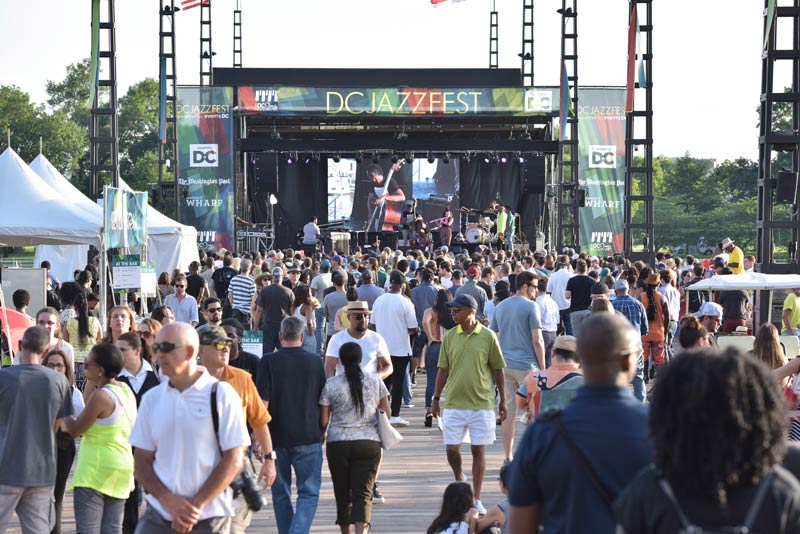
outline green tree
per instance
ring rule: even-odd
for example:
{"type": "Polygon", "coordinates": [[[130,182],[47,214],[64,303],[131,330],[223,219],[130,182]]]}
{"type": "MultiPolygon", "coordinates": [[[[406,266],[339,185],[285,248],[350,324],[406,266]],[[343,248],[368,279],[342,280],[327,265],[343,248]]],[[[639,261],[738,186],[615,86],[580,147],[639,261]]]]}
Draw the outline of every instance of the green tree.
{"type": "Polygon", "coordinates": [[[12,134],[12,146],[23,160],[30,162],[39,152],[39,142],[41,138],[48,158],[68,179],[79,169],[79,161],[87,147],[87,133],[62,111],[48,113],[43,105],[34,104],[27,93],[14,86],[0,86],[0,129],[4,132],[10,129],[12,134]]]}
{"type": "Polygon", "coordinates": [[[713,160],[694,158],[687,152],[685,155],[673,161],[668,171],[664,176],[664,183],[667,193],[676,197],[677,203],[686,213],[707,213],[722,202],[722,194],[713,184],[709,178],[713,167],[713,160]]]}
{"type": "Polygon", "coordinates": [[[758,163],[744,158],[739,158],[734,161],[726,160],[715,168],[712,172],[710,177],[712,182],[717,184],[728,201],[736,201],[753,198],[757,196],[758,163]]]}
{"type": "Polygon", "coordinates": [[[130,86],[127,92],[119,101],[119,117],[120,169],[121,175],[133,189],[140,191],[148,191],[148,183],[157,181],[158,173],[159,113],[158,82],[150,77],[130,86]]]}
{"type": "Polygon", "coordinates": [[[48,80],[46,84],[46,90],[48,97],[47,103],[53,110],[61,110],[72,120],[81,126],[88,132],[90,120],[90,110],[87,105],[90,83],[90,60],[87,58],[80,62],[72,64],[67,67],[66,77],[59,82],[48,80]]]}

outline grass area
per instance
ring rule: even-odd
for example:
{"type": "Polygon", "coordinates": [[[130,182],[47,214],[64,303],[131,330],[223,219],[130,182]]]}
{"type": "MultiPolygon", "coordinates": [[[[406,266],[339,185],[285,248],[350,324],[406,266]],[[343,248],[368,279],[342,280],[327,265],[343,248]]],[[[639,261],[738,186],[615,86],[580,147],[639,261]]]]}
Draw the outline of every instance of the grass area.
{"type": "Polygon", "coordinates": [[[2,249],[2,254],[0,254],[0,264],[4,267],[19,267],[28,268],[33,267],[33,264],[35,252],[35,247],[31,246],[32,247],[8,247],[2,249]]]}

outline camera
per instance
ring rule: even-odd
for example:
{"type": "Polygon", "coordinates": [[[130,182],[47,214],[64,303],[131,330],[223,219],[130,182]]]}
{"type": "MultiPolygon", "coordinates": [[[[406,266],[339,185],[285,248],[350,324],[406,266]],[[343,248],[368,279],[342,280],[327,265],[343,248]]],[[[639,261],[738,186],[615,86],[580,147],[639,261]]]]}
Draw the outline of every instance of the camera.
{"type": "Polygon", "coordinates": [[[234,492],[234,497],[242,495],[249,509],[255,512],[265,508],[267,504],[258,487],[256,479],[252,472],[246,468],[231,482],[230,486],[234,492]]]}

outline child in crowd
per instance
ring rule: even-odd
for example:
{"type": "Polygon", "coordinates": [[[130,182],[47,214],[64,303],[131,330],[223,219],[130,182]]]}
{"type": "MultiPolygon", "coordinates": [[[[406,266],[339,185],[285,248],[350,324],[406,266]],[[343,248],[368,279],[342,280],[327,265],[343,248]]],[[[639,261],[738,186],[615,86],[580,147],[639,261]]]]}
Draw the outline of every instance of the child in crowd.
{"type": "Polygon", "coordinates": [[[463,482],[454,482],[449,484],[444,493],[440,515],[436,517],[428,528],[425,534],[474,534],[477,528],[478,512],[474,505],[474,497],[470,484],[463,482]]]}

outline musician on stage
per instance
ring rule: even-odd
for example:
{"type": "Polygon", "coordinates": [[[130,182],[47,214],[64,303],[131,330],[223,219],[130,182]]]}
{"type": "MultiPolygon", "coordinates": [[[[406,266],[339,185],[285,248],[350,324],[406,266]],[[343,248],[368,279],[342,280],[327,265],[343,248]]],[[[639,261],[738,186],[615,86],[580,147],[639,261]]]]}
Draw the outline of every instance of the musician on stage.
{"type": "Polygon", "coordinates": [[[449,207],[444,209],[440,223],[440,233],[441,245],[450,247],[452,238],[452,226],[454,222],[454,218],[449,207]]]}
{"type": "MultiPolygon", "coordinates": [[[[399,207],[406,199],[405,194],[395,181],[390,181],[387,189],[383,170],[378,164],[368,164],[366,173],[373,183],[373,190],[369,195],[369,205],[370,219],[367,226],[367,231],[381,231],[385,229],[392,230],[392,226],[399,223],[399,207]]],[[[390,176],[399,169],[400,164],[394,164],[390,176]]]]}
{"type": "Polygon", "coordinates": [[[312,216],[311,220],[303,227],[303,245],[316,245],[320,243],[321,232],[319,226],[317,225],[318,221],[317,216],[312,216]]]}
{"type": "Polygon", "coordinates": [[[409,246],[412,244],[409,242],[415,240],[414,229],[414,222],[416,217],[415,208],[415,200],[406,200],[404,204],[404,209],[400,217],[400,222],[397,226],[401,233],[401,239],[409,246]]]}

